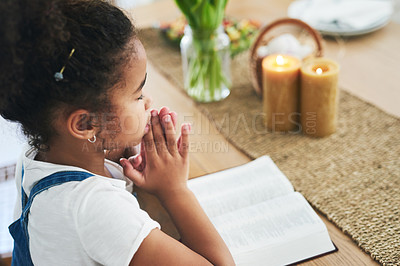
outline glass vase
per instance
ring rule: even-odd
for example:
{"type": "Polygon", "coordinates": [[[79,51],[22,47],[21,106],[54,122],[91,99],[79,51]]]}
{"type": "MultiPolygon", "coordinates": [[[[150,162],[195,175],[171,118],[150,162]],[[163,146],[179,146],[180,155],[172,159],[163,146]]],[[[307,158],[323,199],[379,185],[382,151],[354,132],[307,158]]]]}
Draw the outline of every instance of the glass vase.
{"type": "Polygon", "coordinates": [[[228,36],[224,31],[222,25],[215,31],[200,30],[192,31],[191,26],[186,26],[183,37],[180,44],[182,59],[184,82],[184,87],[189,96],[199,102],[209,102],[222,100],[230,94],[231,79],[230,72],[230,40],[228,36]]]}

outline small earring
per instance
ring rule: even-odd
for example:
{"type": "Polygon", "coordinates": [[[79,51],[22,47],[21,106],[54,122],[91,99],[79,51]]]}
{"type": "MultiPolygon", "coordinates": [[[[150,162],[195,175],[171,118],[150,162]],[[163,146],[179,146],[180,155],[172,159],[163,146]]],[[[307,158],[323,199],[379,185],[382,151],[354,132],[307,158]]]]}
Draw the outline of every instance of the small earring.
{"type": "Polygon", "coordinates": [[[95,143],[97,139],[95,135],[91,138],[90,139],[86,139],[91,143],[95,143]],[[93,137],[93,141],[92,139],[93,137]]]}

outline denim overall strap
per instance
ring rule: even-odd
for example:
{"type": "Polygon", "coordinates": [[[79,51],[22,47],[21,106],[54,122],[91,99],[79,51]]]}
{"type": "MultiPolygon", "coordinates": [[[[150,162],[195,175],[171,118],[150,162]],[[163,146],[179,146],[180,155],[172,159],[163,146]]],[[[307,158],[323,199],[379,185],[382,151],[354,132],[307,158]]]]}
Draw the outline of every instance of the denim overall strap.
{"type": "MultiPolygon", "coordinates": [[[[14,240],[14,248],[12,258],[12,265],[33,265],[30,254],[29,247],[28,220],[28,216],[33,200],[37,195],[43,191],[48,189],[54,186],[60,185],[67,182],[76,181],[81,181],[94,175],[86,172],[76,171],[65,171],[63,172],[58,172],[48,176],[42,179],[33,187],[27,200],[25,206],[23,206],[21,217],[9,226],[9,230],[14,240]]],[[[22,199],[24,205],[24,194],[26,198],[25,192],[21,189],[22,199]]],[[[22,183],[22,177],[21,180],[22,183]]]]}

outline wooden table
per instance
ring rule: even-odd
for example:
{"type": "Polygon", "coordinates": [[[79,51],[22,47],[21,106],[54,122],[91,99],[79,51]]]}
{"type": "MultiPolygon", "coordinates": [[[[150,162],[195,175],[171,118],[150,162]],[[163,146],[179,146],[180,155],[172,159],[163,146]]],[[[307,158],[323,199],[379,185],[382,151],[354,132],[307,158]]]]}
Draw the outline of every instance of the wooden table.
{"type": "MultiPolygon", "coordinates": [[[[400,106],[398,102],[400,98],[400,69],[399,65],[400,59],[400,25],[391,22],[384,28],[371,34],[355,38],[341,39],[328,39],[324,41],[325,55],[339,61],[341,68],[340,83],[341,87],[363,99],[396,116],[400,116],[400,106]]],[[[191,162],[190,173],[191,178],[239,165],[251,160],[234,147],[211,125],[207,118],[198,111],[194,103],[187,95],[180,91],[156,70],[152,63],[148,62],[149,79],[145,89],[152,95],[155,107],[168,106],[180,114],[180,122],[192,122],[194,130],[191,139],[191,149],[190,158],[191,162]]],[[[365,253],[347,236],[324,217],[320,215],[327,226],[331,238],[340,251],[303,263],[305,265],[371,265],[378,264],[365,253]]],[[[276,19],[285,17],[287,8],[292,1],[284,0],[267,1],[263,0],[230,0],[226,11],[228,15],[238,18],[250,18],[259,20],[264,23],[268,23],[276,19]]],[[[172,21],[181,15],[172,0],[163,0],[155,3],[130,10],[137,27],[149,27],[158,22],[172,21]]],[[[143,208],[147,210],[152,217],[160,221],[165,231],[175,237],[176,232],[167,215],[153,197],[139,191],[139,199],[143,208]]]]}

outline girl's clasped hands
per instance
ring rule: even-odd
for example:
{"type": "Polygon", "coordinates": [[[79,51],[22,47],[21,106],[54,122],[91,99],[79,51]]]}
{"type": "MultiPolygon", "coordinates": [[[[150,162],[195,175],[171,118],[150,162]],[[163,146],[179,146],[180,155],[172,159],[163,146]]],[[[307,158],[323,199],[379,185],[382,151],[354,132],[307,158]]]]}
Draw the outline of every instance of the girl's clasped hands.
{"type": "Polygon", "coordinates": [[[176,141],[176,132],[177,114],[174,112],[170,112],[169,108],[163,107],[160,111],[152,110],[147,132],[142,141],[140,154],[130,157],[129,159],[121,158],[120,162],[124,169],[124,174],[129,178],[139,187],[161,199],[166,199],[172,193],[178,193],[186,188],[186,182],[188,177],[189,163],[188,153],[189,149],[189,134],[192,126],[188,123],[182,124],[181,129],[181,134],[176,141]]]}

